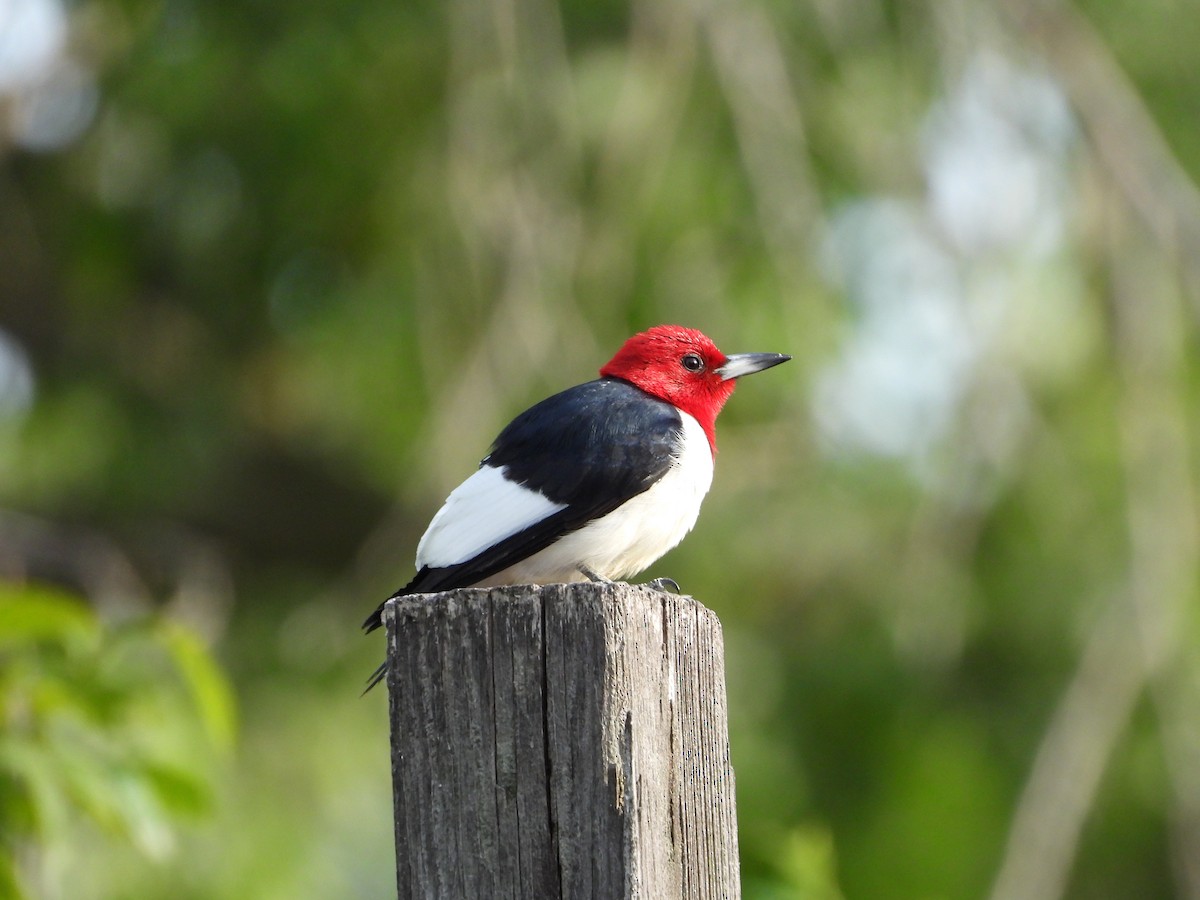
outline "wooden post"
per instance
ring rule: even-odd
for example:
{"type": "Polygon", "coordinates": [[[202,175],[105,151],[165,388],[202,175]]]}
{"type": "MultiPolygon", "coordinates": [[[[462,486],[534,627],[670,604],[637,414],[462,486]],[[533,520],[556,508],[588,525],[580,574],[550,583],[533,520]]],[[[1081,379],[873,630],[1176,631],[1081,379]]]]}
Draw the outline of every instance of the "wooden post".
{"type": "Polygon", "coordinates": [[[398,891],[400,898],[564,898],[643,898],[654,900],[740,897],[733,772],[730,764],[722,635],[718,618],[694,599],[623,584],[579,584],[458,590],[392,600],[383,614],[387,628],[398,891]]]}

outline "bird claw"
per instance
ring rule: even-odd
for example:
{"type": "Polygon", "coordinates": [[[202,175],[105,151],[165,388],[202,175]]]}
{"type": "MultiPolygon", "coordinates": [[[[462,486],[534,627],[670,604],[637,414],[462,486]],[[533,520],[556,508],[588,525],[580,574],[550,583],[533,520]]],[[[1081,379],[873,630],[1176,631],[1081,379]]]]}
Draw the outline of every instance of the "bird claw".
{"type": "Polygon", "coordinates": [[[590,582],[604,584],[611,583],[611,580],[600,575],[585,565],[578,565],[579,572],[587,578],[590,582]]]}
{"type": "MultiPolygon", "coordinates": [[[[645,583],[645,586],[655,590],[673,594],[680,594],[681,590],[677,582],[669,577],[660,577],[645,583]]],[[[578,565],[578,571],[592,583],[607,584],[613,584],[612,580],[600,575],[585,565],[578,565]]]]}

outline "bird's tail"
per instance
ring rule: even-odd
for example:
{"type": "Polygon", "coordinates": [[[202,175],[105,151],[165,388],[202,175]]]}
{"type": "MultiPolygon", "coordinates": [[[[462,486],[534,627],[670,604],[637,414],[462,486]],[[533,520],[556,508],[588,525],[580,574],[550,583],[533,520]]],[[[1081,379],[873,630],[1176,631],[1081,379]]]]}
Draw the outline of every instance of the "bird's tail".
{"type": "Polygon", "coordinates": [[[387,671],[387,662],[385,661],[379,665],[370,677],[362,693],[363,696],[370,691],[385,678],[387,671]]]}
{"type": "Polygon", "coordinates": [[[382,626],[382,613],[386,603],[390,600],[406,595],[440,588],[430,586],[431,580],[430,575],[434,572],[441,572],[445,570],[431,570],[424,566],[409,583],[393,592],[364,620],[361,626],[365,633],[370,633],[382,626]]]}
{"type": "MultiPolygon", "coordinates": [[[[365,633],[370,633],[382,626],[382,611],[387,601],[383,602],[364,620],[361,626],[365,633]]],[[[398,593],[392,596],[397,596],[399,592],[398,593]]]]}
{"type": "MultiPolygon", "coordinates": [[[[363,630],[369,634],[382,626],[382,612],[387,602],[392,599],[409,594],[423,591],[441,589],[442,585],[437,579],[439,574],[443,574],[446,570],[431,570],[424,566],[409,583],[392,594],[367,617],[362,624],[363,630]]],[[[365,694],[377,685],[385,677],[387,664],[385,660],[372,674],[362,694],[365,694]]]]}

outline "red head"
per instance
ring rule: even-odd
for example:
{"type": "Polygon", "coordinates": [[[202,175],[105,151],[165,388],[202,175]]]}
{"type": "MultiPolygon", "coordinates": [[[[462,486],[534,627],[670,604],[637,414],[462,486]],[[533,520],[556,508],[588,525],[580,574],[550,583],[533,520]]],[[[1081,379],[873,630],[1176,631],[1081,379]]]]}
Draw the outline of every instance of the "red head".
{"type": "Polygon", "coordinates": [[[723,354],[709,338],[697,330],[675,325],[660,325],[629,338],[617,353],[600,371],[601,376],[622,379],[692,415],[704,429],[715,455],[715,419],[734,389],[736,378],[776,365],[791,358],[781,354],[741,354],[730,356],[723,354]]]}

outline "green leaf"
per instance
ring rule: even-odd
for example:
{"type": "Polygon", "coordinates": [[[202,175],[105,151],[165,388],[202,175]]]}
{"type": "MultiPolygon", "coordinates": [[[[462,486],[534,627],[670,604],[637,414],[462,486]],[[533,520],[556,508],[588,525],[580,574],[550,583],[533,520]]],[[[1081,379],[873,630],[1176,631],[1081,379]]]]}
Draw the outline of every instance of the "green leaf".
{"type": "Polygon", "coordinates": [[[208,736],[218,750],[226,752],[232,748],[236,734],[236,704],[230,684],[210,653],[196,635],[175,624],[165,623],[162,629],[162,635],[195,705],[208,736]]]}
{"type": "Polygon", "coordinates": [[[26,896],[19,884],[14,863],[6,853],[0,851],[0,897],[20,900],[26,896]]]}
{"type": "Polygon", "coordinates": [[[56,640],[63,643],[94,637],[97,629],[94,613],[76,597],[49,587],[38,585],[9,585],[0,583],[0,645],[14,646],[37,640],[56,640]]]}
{"type": "Polygon", "coordinates": [[[147,763],[142,766],[140,774],[153,789],[163,805],[172,812],[190,815],[197,815],[209,811],[212,805],[212,796],[208,781],[193,771],[182,767],[156,763],[147,763]]]}
{"type": "Polygon", "coordinates": [[[814,824],[794,828],[788,834],[781,849],[780,868],[783,872],[789,885],[795,890],[795,896],[811,900],[843,900],[837,881],[837,869],[832,832],[826,827],[814,824]]]}
{"type": "Polygon", "coordinates": [[[55,758],[47,752],[45,746],[31,739],[9,735],[0,740],[0,767],[10,775],[15,787],[4,796],[3,821],[6,831],[27,832],[40,841],[51,842],[58,840],[65,834],[70,822],[70,802],[55,758]]]}

